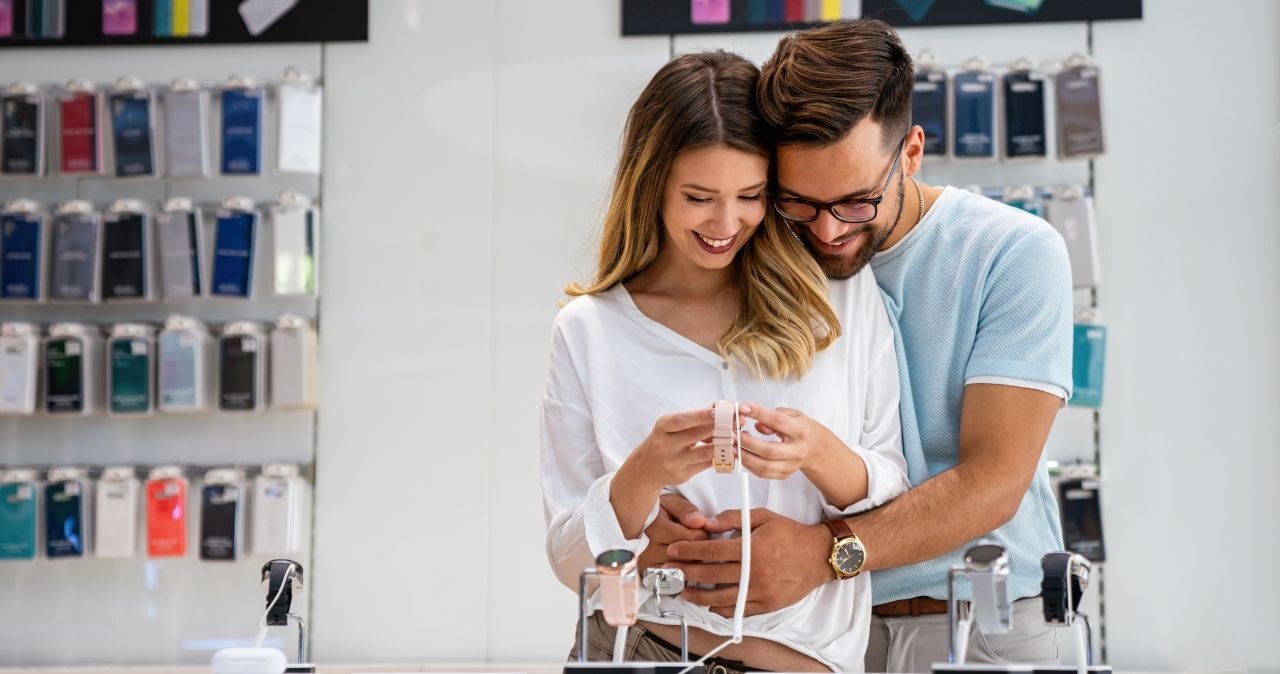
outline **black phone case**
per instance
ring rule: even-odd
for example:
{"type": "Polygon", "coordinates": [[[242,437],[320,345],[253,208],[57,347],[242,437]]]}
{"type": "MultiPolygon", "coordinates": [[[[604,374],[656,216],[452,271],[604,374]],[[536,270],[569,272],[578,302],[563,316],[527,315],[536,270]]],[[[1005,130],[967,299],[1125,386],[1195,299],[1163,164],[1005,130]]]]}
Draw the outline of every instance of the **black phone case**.
{"type": "Polygon", "coordinates": [[[243,491],[238,485],[203,485],[202,490],[200,536],[200,556],[202,560],[217,561],[231,561],[239,558],[240,550],[240,538],[243,491]]]}

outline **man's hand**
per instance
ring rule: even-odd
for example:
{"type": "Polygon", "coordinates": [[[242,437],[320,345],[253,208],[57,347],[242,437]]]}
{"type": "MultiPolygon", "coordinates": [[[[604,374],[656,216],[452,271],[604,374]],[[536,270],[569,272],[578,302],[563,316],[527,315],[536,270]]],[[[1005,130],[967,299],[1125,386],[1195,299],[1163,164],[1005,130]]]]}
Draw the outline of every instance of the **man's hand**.
{"type": "Polygon", "coordinates": [[[649,539],[649,544],[639,558],[638,565],[641,574],[647,568],[664,566],[669,562],[668,545],[680,541],[706,541],[709,537],[709,533],[702,528],[710,522],[715,525],[715,520],[710,520],[686,499],[673,493],[661,496],[658,516],[645,532],[649,539]]]}
{"type": "MultiPolygon", "coordinates": [[[[805,525],[762,508],[751,510],[752,537],[752,570],[745,613],[751,615],[773,611],[794,604],[814,589],[836,577],[828,561],[832,540],[829,530],[823,525],[805,525]]],[[[688,582],[720,584],[716,589],[685,588],[684,598],[692,603],[709,607],[713,612],[726,617],[732,617],[737,596],[742,548],[740,538],[722,540],[684,541],[670,544],[665,550],[673,565],[683,570],[688,582]]],[[[722,512],[704,527],[712,531],[727,531],[741,528],[740,511],[722,512]]]]}

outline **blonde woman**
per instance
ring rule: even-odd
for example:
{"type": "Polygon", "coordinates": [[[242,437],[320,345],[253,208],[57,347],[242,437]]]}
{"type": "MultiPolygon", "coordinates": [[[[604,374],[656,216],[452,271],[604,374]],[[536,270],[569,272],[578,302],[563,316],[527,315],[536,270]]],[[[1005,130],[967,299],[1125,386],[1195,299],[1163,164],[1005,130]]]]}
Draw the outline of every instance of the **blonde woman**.
{"type": "MultiPolygon", "coordinates": [[[[708,514],[739,507],[739,482],[711,471],[712,402],[738,400],[751,422],[743,434],[742,464],[751,472],[751,504],[811,524],[882,504],[907,488],[898,417],[898,376],[892,335],[881,296],[869,271],[831,285],[797,239],[772,214],[767,202],[770,144],[753,100],[758,71],[749,61],[720,51],[679,56],[658,71],[630,111],[593,282],[572,287],[554,326],[549,377],[542,402],[542,475],[549,559],[560,581],[576,590],[579,573],[605,550],[625,548],[639,555],[649,546],[643,530],[656,518],[660,493],[674,491],[708,514]]],[[[709,664],[731,671],[856,671],[862,669],[871,605],[866,577],[837,581],[833,580],[786,608],[746,619],[743,642],[724,649],[709,664]]],[[[625,644],[628,659],[675,660],[680,629],[646,603],[625,644]]],[[[673,605],[689,619],[691,652],[708,653],[731,633],[731,596],[718,606],[673,605]]],[[[588,650],[593,660],[609,658],[615,635],[598,613],[590,617],[588,650]]],[[[738,582],[739,565],[726,563],[724,582],[738,582]]]]}

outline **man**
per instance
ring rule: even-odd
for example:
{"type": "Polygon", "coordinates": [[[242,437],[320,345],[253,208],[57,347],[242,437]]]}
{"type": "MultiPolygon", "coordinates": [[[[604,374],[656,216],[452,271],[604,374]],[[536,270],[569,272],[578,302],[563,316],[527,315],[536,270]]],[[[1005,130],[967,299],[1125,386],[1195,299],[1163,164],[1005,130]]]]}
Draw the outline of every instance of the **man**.
{"type": "MultiPolygon", "coordinates": [[[[881,286],[896,333],[901,382],[904,447],[913,489],[882,508],[843,520],[846,527],[802,524],[763,510],[753,515],[753,573],[747,601],[752,614],[793,604],[821,584],[872,571],[874,612],[866,670],[927,672],[933,663],[947,660],[946,572],[973,541],[991,534],[1006,546],[1010,559],[1015,628],[1009,635],[972,637],[968,655],[971,661],[1057,661],[1057,638],[1039,617],[1039,558],[1062,545],[1058,512],[1044,464],[1044,446],[1053,418],[1071,391],[1072,298],[1069,265],[1062,239],[1042,220],[972,193],[922,184],[913,177],[921,168],[924,132],[909,123],[913,65],[897,34],[882,21],[844,21],[785,37],[763,69],[757,94],[763,114],[778,136],[775,206],[832,279],[849,278],[869,263],[881,286]]],[[[736,539],[708,539],[708,534],[733,529],[739,520],[733,511],[709,519],[677,497],[667,496],[660,516],[647,530],[651,543],[641,561],[645,566],[669,563],[683,568],[689,580],[721,584],[714,589],[689,589],[688,599],[731,615],[741,546],[736,539]]],[[[822,442],[823,429],[796,411],[783,411],[767,424],[788,442],[822,442]]],[[[969,598],[968,584],[959,583],[961,598],[969,598]]]]}

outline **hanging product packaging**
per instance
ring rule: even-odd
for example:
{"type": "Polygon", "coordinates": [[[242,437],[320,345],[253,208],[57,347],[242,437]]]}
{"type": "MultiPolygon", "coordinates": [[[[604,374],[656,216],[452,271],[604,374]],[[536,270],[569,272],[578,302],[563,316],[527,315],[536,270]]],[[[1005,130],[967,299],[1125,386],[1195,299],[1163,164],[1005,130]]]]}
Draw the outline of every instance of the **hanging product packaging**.
{"type": "Polygon", "coordinates": [[[148,301],[153,299],[151,240],[152,231],[150,214],[142,202],[127,199],[115,201],[104,217],[102,294],[104,301],[148,301]]]}
{"type": "Polygon", "coordinates": [[[87,556],[89,535],[87,506],[90,502],[89,485],[86,470],[71,468],[50,470],[44,490],[45,547],[48,559],[82,557],[87,556]]]}
{"type": "Polygon", "coordinates": [[[316,332],[304,318],[285,314],[280,317],[270,335],[270,373],[271,407],[285,410],[311,410],[317,407],[319,398],[318,365],[318,340],[316,332]]]}
{"type": "Polygon", "coordinates": [[[37,549],[38,503],[38,488],[35,471],[29,470],[0,471],[0,561],[11,560],[30,560],[35,558],[37,549]]]}
{"type": "Polygon", "coordinates": [[[317,292],[318,264],[318,212],[304,195],[287,191],[281,194],[280,202],[272,206],[270,213],[273,248],[273,293],[277,296],[315,296],[317,292]]]}
{"type": "Polygon", "coordinates": [[[38,328],[32,323],[10,322],[0,324],[0,415],[33,415],[36,410],[39,389],[40,355],[40,340],[38,328]]]}
{"type": "Polygon", "coordinates": [[[103,229],[101,216],[88,201],[77,200],[63,203],[54,214],[52,220],[52,254],[50,275],[49,300],[61,302],[98,302],[100,298],[100,281],[99,264],[101,259],[103,229]]]}
{"type": "Polygon", "coordinates": [[[127,323],[114,325],[107,342],[109,409],[110,415],[135,416],[151,414],[155,406],[153,386],[156,368],[156,348],[153,327],[144,324],[127,323]]]}
{"type": "Polygon", "coordinates": [[[1076,54],[1068,60],[1065,68],[1056,75],[1055,83],[1058,135],[1058,151],[1061,159],[1086,159],[1096,157],[1104,153],[1105,149],[1099,87],[1099,71],[1087,56],[1076,54]]]}
{"type": "Polygon", "coordinates": [[[61,175],[96,175],[103,171],[104,132],[102,123],[103,95],[89,82],[74,80],[67,83],[64,89],[57,95],[60,145],[58,168],[61,175]]]}
{"type": "Polygon", "coordinates": [[[1061,509],[1064,543],[1067,550],[1080,554],[1094,562],[1106,562],[1106,555],[1103,534],[1100,501],[1100,480],[1095,466],[1072,466],[1065,470],[1057,482],[1057,494],[1061,509]]]}
{"type": "Polygon", "coordinates": [[[252,541],[254,555],[266,557],[297,554],[301,549],[301,518],[304,484],[296,465],[285,464],[264,465],[262,473],[254,479],[254,504],[252,516],[252,541]]]}
{"type": "Polygon", "coordinates": [[[145,488],[146,504],[147,554],[151,558],[185,556],[187,547],[187,499],[188,483],[180,468],[173,466],[152,468],[145,488]]]}
{"type": "Polygon", "coordinates": [[[221,92],[221,174],[226,175],[257,175],[261,173],[263,124],[264,90],[257,87],[251,78],[237,76],[230,79],[228,87],[221,92]]]}
{"type": "Polygon", "coordinates": [[[171,198],[165,202],[163,210],[156,215],[156,229],[160,266],[160,280],[163,298],[167,301],[187,300],[201,296],[202,290],[204,249],[201,211],[188,198],[171,198]]]}
{"type": "Polygon", "coordinates": [[[154,139],[154,112],[153,97],[139,79],[123,77],[109,95],[109,103],[115,159],[115,172],[117,177],[141,177],[157,175],[157,163],[154,139]]]}
{"type": "Polygon", "coordinates": [[[266,405],[266,382],[268,347],[266,336],[260,324],[249,322],[228,323],[219,339],[219,408],[224,411],[262,411],[266,405]]]}
{"type": "Polygon", "coordinates": [[[1009,205],[1037,216],[1043,218],[1045,214],[1044,203],[1036,189],[1028,184],[1019,186],[1007,187],[1003,190],[1003,202],[1009,205]]]}
{"type": "Polygon", "coordinates": [[[1042,160],[1048,155],[1047,141],[1045,75],[1035,70],[1035,63],[1028,59],[1021,59],[1012,64],[1012,70],[1002,77],[1004,112],[1004,156],[1006,160],[1042,160]]]}
{"type": "Polygon", "coordinates": [[[3,112],[3,128],[0,143],[0,174],[21,177],[39,177],[45,173],[45,130],[44,97],[36,85],[28,83],[16,83],[10,85],[0,97],[0,108],[3,112]]]}
{"type": "Polygon", "coordinates": [[[225,199],[217,214],[210,295],[233,298],[246,298],[252,296],[256,242],[260,215],[255,209],[252,201],[241,196],[225,199]]]}
{"type": "Polygon", "coordinates": [[[132,36],[137,34],[139,29],[138,4],[140,0],[102,0],[102,32],[104,36],[132,36]]]}
{"type": "Polygon", "coordinates": [[[310,77],[296,69],[292,68],[285,71],[284,82],[278,87],[278,171],[285,172],[319,174],[321,170],[322,124],[322,89],[313,83],[310,77]]]}
{"type": "Polygon", "coordinates": [[[209,561],[234,561],[240,557],[243,547],[245,488],[243,471],[232,469],[215,469],[206,473],[201,490],[202,503],[200,525],[200,558],[209,561]]]}
{"type": "Polygon", "coordinates": [[[1064,238],[1071,264],[1073,286],[1077,288],[1096,287],[1100,282],[1100,272],[1096,221],[1092,196],[1087,194],[1083,188],[1078,186],[1069,186],[1056,189],[1046,208],[1047,219],[1064,238]]]}
{"type": "Polygon", "coordinates": [[[962,70],[953,77],[953,111],[954,117],[952,126],[954,140],[953,157],[957,159],[990,159],[995,157],[996,118],[995,111],[996,96],[995,75],[988,70],[986,60],[979,58],[974,58],[965,62],[962,70]]]}
{"type": "Polygon", "coordinates": [[[133,468],[125,467],[113,467],[105,469],[97,485],[95,499],[94,554],[100,558],[133,558],[136,554],[138,543],[139,499],[140,487],[133,468]]]}
{"type": "Polygon", "coordinates": [[[35,201],[20,199],[8,203],[0,214],[0,299],[30,302],[38,302],[44,299],[44,285],[42,281],[42,262],[46,245],[45,224],[47,218],[35,201]]]}
{"type": "Polygon", "coordinates": [[[164,133],[166,176],[172,178],[201,178],[210,175],[209,119],[210,97],[209,92],[200,88],[198,83],[190,79],[178,79],[161,92],[164,108],[164,133]]]}
{"type": "Polygon", "coordinates": [[[101,363],[102,341],[98,328],[90,325],[74,323],[60,323],[50,326],[48,336],[45,340],[44,386],[46,411],[51,414],[88,416],[97,412],[101,404],[102,386],[99,374],[102,370],[101,363]]]}
{"type": "Polygon", "coordinates": [[[1070,400],[1070,405],[1096,408],[1102,406],[1105,368],[1106,334],[1106,327],[1102,325],[1097,310],[1087,309],[1077,313],[1074,329],[1073,372],[1073,394],[1070,400]]]}
{"type": "Polygon", "coordinates": [[[168,318],[158,340],[159,361],[158,388],[159,409],[167,413],[199,412],[209,409],[213,386],[213,341],[206,326],[193,318],[175,315],[168,318]]]}
{"type": "Polygon", "coordinates": [[[947,156],[947,133],[948,121],[947,112],[948,90],[948,80],[946,72],[937,67],[936,60],[932,53],[925,51],[919,57],[912,93],[912,124],[921,126],[925,136],[923,153],[927,156],[947,156]]]}

